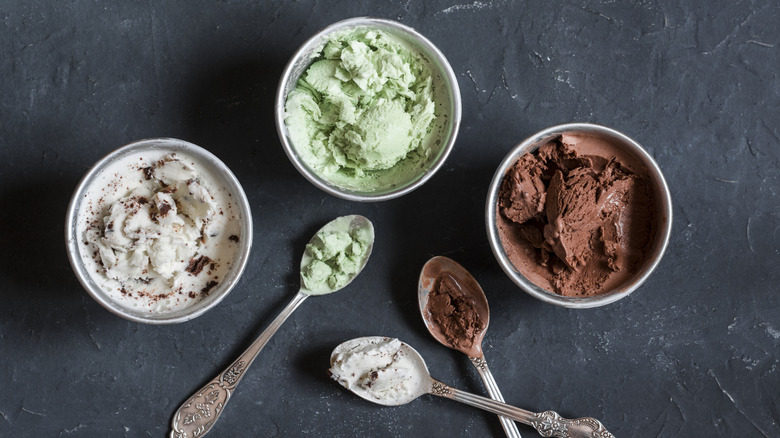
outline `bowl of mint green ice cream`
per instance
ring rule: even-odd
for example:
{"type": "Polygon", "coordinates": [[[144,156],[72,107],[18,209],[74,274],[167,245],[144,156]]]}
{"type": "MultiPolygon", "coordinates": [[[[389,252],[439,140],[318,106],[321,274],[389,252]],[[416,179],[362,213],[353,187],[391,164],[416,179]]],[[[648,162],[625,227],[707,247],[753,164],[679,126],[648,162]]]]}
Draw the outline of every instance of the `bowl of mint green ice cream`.
{"type": "Polygon", "coordinates": [[[399,197],[421,186],[443,165],[455,142],[461,118],[460,93],[455,75],[443,54],[429,41],[413,29],[390,20],[360,17],[335,23],[310,38],[294,55],[284,70],[276,97],[276,125],[286,153],[297,170],[317,187],[335,196],[354,201],[379,201],[399,197]]]}

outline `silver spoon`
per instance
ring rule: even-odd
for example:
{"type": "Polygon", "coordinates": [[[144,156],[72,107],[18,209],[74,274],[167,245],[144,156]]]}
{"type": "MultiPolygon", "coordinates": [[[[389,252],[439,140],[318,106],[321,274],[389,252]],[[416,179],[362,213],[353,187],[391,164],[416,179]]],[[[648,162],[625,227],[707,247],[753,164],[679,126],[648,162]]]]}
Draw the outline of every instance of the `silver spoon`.
{"type": "Polygon", "coordinates": [[[371,402],[389,406],[396,406],[406,404],[426,393],[458,401],[532,426],[544,437],[572,438],[615,438],[598,420],[590,417],[574,419],[565,419],[553,411],[535,413],[511,406],[504,403],[453,388],[431,377],[426,365],[419,353],[410,346],[394,339],[383,337],[363,337],[344,342],[333,350],[330,360],[332,377],[355,394],[371,402]],[[365,354],[366,348],[395,341],[400,344],[398,351],[382,351],[377,354],[365,354]],[[336,374],[334,370],[341,370],[352,364],[363,365],[363,369],[355,369],[349,370],[358,378],[336,374]],[[372,367],[372,361],[380,365],[372,367]]]}
{"type": "Polygon", "coordinates": [[[193,395],[175,412],[172,422],[171,438],[183,438],[202,437],[210,430],[219,417],[233,392],[249,367],[262,349],[283,323],[302,302],[311,295],[322,295],[338,291],[347,286],[364,268],[373,248],[374,236],[373,224],[365,217],[357,215],[338,217],[322,227],[309,243],[314,243],[322,233],[335,233],[344,232],[351,233],[363,229],[367,234],[368,246],[356,271],[352,276],[335,288],[331,288],[326,285],[312,290],[306,288],[304,281],[304,270],[314,259],[307,246],[301,261],[301,288],[294,298],[249,347],[225,370],[193,395]]]}
{"type": "MultiPolygon", "coordinates": [[[[438,256],[428,260],[421,270],[418,285],[418,302],[423,321],[433,337],[444,346],[457,350],[467,355],[479,374],[491,398],[501,402],[505,401],[488,367],[481,345],[489,324],[490,314],[486,297],[481,287],[470,273],[458,263],[448,257],[438,256]],[[467,320],[462,314],[457,317],[449,317],[444,310],[430,306],[429,296],[436,286],[441,290],[444,283],[454,288],[461,299],[459,308],[471,310],[467,312],[471,318],[467,320]],[[472,337],[457,337],[467,331],[469,324],[472,331],[472,337]],[[443,328],[439,321],[450,322],[450,330],[443,328]]],[[[516,424],[509,417],[499,416],[502,426],[508,438],[521,438],[516,424]]]]}

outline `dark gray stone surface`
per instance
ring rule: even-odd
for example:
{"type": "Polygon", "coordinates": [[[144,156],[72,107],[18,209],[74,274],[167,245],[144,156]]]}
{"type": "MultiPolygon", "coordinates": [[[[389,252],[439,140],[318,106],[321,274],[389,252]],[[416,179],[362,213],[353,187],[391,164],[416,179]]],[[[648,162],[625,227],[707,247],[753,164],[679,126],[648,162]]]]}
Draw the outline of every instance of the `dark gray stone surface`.
{"type": "MultiPolygon", "coordinates": [[[[369,404],[340,388],[325,375],[330,350],[343,340],[364,335],[399,336],[422,352],[434,376],[457,387],[485,394],[468,359],[437,344],[426,332],[416,309],[416,279],[423,262],[433,255],[449,255],[472,271],[488,295],[493,314],[484,349],[507,401],[532,410],[556,409],[566,417],[593,415],[618,436],[780,436],[780,127],[780,6],[774,1],[726,1],[368,2],[252,1],[120,2],[5,0],[0,9],[0,436],[161,437],[167,432],[173,411],[197,388],[230,362],[297,292],[297,264],[305,242],[317,228],[335,216],[359,212],[375,221],[376,249],[366,271],[344,293],[309,299],[286,323],[248,372],[212,436],[497,436],[503,436],[496,416],[429,395],[406,406],[389,408],[369,404]],[[127,322],[103,309],[83,291],[68,266],[63,239],[65,208],[77,181],[94,162],[113,149],[137,139],[163,136],[179,137],[210,149],[234,170],[251,200],[256,237],[247,269],[237,288],[216,308],[192,322],[160,327],[127,322]],[[483,221],[484,199],[493,171],[510,148],[541,128],[569,121],[595,122],[618,129],[645,145],[666,174],[674,199],[674,231],[666,256],[650,280],[629,298],[597,310],[567,310],[536,301],[515,287],[499,268],[488,247],[483,221]],[[390,18],[415,27],[441,48],[459,78],[463,100],[462,127],[454,150],[444,168],[427,185],[398,200],[375,204],[351,203],[323,194],[296,172],[282,151],[273,122],[273,97],[282,68],[297,47],[312,33],[335,21],[362,14],[390,18]]],[[[524,437],[536,434],[522,425],[524,437]]]]}

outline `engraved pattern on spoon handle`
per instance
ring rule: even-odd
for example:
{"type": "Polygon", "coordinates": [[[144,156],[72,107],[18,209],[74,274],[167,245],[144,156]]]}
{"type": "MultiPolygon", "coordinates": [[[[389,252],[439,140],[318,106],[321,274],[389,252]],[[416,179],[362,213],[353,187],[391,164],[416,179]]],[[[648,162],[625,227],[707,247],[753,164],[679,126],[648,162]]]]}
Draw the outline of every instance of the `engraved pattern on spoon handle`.
{"type": "Polygon", "coordinates": [[[509,417],[515,420],[533,426],[543,437],[570,438],[615,438],[598,420],[588,417],[573,419],[565,419],[553,411],[547,411],[540,413],[535,413],[483,397],[450,387],[443,383],[431,378],[431,385],[429,393],[448,398],[500,415],[509,417]]]}
{"type": "Polygon", "coordinates": [[[209,383],[195,393],[175,412],[172,422],[172,429],[170,433],[170,438],[198,438],[204,436],[212,427],[222,412],[234,390],[243,377],[246,371],[262,349],[292,312],[309,296],[300,291],[283,310],[248,348],[225,370],[209,383]]]}
{"type": "MultiPolygon", "coordinates": [[[[483,356],[473,358],[469,358],[477,370],[491,398],[504,403],[504,399],[490,371],[485,358],[483,354],[483,356]]],[[[500,421],[505,433],[508,438],[521,438],[518,428],[513,420],[504,416],[499,416],[500,421]]]]}
{"type": "Polygon", "coordinates": [[[543,437],[580,438],[615,438],[599,421],[591,417],[586,417],[574,419],[568,419],[561,417],[558,413],[549,410],[544,412],[533,414],[537,418],[530,423],[543,437]]]}

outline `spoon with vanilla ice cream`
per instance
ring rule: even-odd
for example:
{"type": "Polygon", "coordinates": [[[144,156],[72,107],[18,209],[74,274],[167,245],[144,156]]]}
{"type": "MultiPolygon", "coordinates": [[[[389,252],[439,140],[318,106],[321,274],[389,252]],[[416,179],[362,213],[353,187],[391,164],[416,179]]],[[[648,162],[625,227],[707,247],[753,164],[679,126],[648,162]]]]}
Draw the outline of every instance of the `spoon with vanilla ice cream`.
{"type": "MultiPolygon", "coordinates": [[[[444,346],[461,352],[467,355],[479,374],[491,398],[504,403],[503,397],[488,367],[481,345],[489,324],[490,314],[486,296],[475,278],[462,266],[450,258],[438,256],[427,261],[421,271],[418,284],[418,303],[423,320],[431,335],[444,346]]],[[[521,438],[517,426],[510,418],[500,417],[502,426],[508,438],[521,438]]]]}
{"type": "Polygon", "coordinates": [[[397,339],[377,336],[352,339],[337,346],[331,354],[329,374],[334,380],[363,399],[386,406],[396,406],[406,404],[426,393],[455,400],[520,422],[534,427],[542,436],[564,438],[615,438],[598,420],[588,417],[570,420],[561,417],[554,411],[535,413],[511,406],[504,403],[453,388],[431,377],[424,361],[420,354],[410,346],[397,339]]]}
{"type": "Polygon", "coordinates": [[[373,249],[374,235],[373,224],[367,218],[357,215],[338,217],[322,227],[308,243],[301,262],[301,289],[285,308],[247,349],[224,371],[188,399],[175,413],[172,422],[171,438],[201,437],[209,431],[219,417],[233,392],[249,367],[262,349],[283,323],[304,300],[313,295],[323,295],[339,291],[348,285],[364,268],[373,249]]]}

